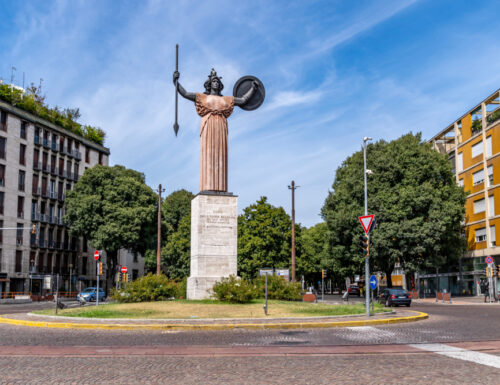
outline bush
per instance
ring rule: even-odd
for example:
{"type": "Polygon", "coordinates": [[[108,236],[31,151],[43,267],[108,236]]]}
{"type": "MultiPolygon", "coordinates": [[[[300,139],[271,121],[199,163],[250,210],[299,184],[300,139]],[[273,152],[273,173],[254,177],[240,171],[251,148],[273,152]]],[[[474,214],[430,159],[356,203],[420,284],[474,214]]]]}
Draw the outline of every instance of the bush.
{"type": "Polygon", "coordinates": [[[147,276],[141,277],[136,280],[129,283],[121,290],[114,290],[112,293],[112,298],[119,302],[134,302],[161,301],[176,298],[185,297],[186,293],[186,286],[185,281],[181,282],[170,280],[164,275],[154,275],[150,272],[147,276]]]}
{"type": "Polygon", "coordinates": [[[236,278],[233,274],[229,277],[223,279],[215,284],[213,288],[213,297],[220,301],[234,303],[247,303],[258,296],[255,286],[251,282],[244,279],[236,278]]]}
{"type": "MultiPolygon", "coordinates": [[[[279,276],[269,275],[268,278],[268,298],[273,299],[280,300],[297,301],[302,299],[301,292],[301,288],[300,283],[296,283],[290,282],[286,280],[279,276]]],[[[257,277],[254,281],[258,291],[259,298],[265,298],[265,277],[257,277]]]]}

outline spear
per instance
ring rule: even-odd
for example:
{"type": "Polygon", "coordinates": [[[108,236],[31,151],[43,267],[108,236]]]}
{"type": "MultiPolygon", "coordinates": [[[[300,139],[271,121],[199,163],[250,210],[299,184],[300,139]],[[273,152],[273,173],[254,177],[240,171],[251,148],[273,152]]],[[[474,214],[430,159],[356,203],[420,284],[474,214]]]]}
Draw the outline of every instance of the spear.
{"type": "MultiPolygon", "coordinates": [[[[176,137],[179,129],[178,120],[178,81],[176,78],[175,87],[175,122],[173,126],[176,137]]],[[[179,48],[178,44],[176,44],[176,73],[178,70],[178,48],[179,48]]]]}

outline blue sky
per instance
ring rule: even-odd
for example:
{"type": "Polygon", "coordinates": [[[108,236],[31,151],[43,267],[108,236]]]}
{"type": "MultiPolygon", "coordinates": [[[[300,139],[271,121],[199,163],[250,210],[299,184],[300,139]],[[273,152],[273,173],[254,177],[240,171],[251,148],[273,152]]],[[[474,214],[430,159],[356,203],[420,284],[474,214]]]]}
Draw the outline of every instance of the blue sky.
{"type": "Polygon", "coordinates": [[[180,99],[178,138],[173,134],[174,90],[171,80],[175,64],[175,44],[179,42],[181,82],[190,91],[203,92],[203,83],[213,66],[223,78],[225,95],[230,95],[236,79],[249,74],[259,77],[266,87],[266,102],[253,113],[237,109],[229,119],[229,190],[239,195],[239,210],[265,195],[271,203],[290,211],[290,192],[287,187],[293,178],[300,187],[296,193],[296,216],[299,223],[310,226],[320,221],[320,210],[333,181],[336,169],[347,156],[360,149],[363,136],[390,140],[410,131],[423,133],[425,138],[430,138],[488,95],[500,87],[500,52],[498,48],[500,1],[422,0],[370,1],[145,1],[4,1],[0,3],[0,77],[9,82],[12,64],[16,67],[15,84],[21,84],[24,71],[27,83],[42,80],[49,105],[80,107],[82,114],[81,122],[99,126],[107,132],[106,145],[111,148],[111,164],[120,164],[144,172],[149,186],[165,185],[167,194],[182,187],[197,193],[199,186],[199,118],[190,102],[180,99]]]}

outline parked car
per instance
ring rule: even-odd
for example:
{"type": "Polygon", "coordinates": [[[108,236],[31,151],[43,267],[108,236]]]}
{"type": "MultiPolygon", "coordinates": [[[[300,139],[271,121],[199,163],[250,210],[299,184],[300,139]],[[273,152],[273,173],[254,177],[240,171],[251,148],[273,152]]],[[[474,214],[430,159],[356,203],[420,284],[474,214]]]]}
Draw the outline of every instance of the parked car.
{"type": "Polygon", "coordinates": [[[349,295],[357,295],[359,297],[361,293],[360,290],[360,288],[356,285],[350,285],[348,288],[347,293],[348,291],[349,295]]]}
{"type": "Polygon", "coordinates": [[[403,289],[385,288],[378,298],[379,303],[383,303],[387,307],[400,305],[404,305],[410,308],[411,302],[411,295],[405,290],[403,289]]]}
{"type": "MultiPolygon", "coordinates": [[[[97,288],[95,287],[89,287],[77,294],[77,300],[81,302],[85,302],[96,301],[97,293],[97,288]]],[[[105,291],[101,288],[99,288],[99,301],[104,301],[106,298],[105,291]]]]}

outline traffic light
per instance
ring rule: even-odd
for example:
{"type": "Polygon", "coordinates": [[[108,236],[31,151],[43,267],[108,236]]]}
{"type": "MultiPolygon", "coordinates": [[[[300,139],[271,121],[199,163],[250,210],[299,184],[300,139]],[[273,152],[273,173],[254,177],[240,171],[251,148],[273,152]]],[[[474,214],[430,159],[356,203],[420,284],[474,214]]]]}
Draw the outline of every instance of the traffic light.
{"type": "Polygon", "coordinates": [[[327,273],[326,269],[322,269],[322,277],[323,279],[327,277],[327,273]]]}
{"type": "Polygon", "coordinates": [[[368,239],[367,235],[363,234],[360,239],[361,241],[361,245],[363,250],[363,254],[365,257],[368,256],[369,252],[369,246],[368,239]]]}
{"type": "Polygon", "coordinates": [[[497,265],[497,277],[500,278],[500,265],[497,265]]]}
{"type": "Polygon", "coordinates": [[[493,267],[487,266],[486,269],[486,277],[490,278],[491,277],[493,276],[493,267]]]}
{"type": "Polygon", "coordinates": [[[98,264],[98,274],[101,275],[102,275],[103,265],[102,261],[101,263],[100,261],[98,264]]]}
{"type": "Polygon", "coordinates": [[[123,274],[124,282],[128,282],[129,280],[129,274],[127,273],[125,273],[123,274]]]}

